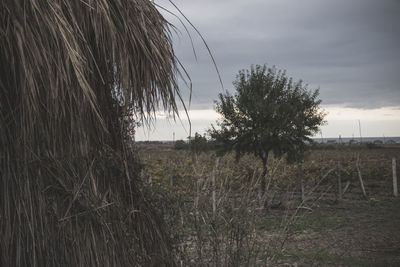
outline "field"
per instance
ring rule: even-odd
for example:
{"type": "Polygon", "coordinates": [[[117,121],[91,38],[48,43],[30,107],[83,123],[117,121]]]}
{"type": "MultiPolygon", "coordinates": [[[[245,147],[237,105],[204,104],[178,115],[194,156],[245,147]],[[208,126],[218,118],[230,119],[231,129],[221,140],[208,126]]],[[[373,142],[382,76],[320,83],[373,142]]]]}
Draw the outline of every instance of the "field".
{"type": "Polygon", "coordinates": [[[323,146],[313,149],[302,164],[286,164],[284,159],[270,158],[267,179],[267,193],[264,197],[259,195],[260,162],[252,156],[246,156],[237,162],[232,154],[217,159],[212,151],[194,155],[188,151],[178,151],[167,145],[137,145],[143,167],[141,178],[150,192],[157,200],[156,205],[167,221],[182,266],[307,266],[311,265],[326,266],[400,266],[400,199],[393,197],[392,176],[392,158],[400,159],[400,147],[323,146]],[[360,176],[366,192],[365,197],[361,187],[360,176]],[[339,179],[341,190],[339,194],[339,179]]]}

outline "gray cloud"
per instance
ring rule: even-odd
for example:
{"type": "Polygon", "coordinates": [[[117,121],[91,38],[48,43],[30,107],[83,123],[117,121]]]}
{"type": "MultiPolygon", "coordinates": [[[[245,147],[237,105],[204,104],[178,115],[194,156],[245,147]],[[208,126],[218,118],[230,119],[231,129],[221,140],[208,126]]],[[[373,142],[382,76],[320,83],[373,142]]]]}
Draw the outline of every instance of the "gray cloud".
{"type": "MultiPolygon", "coordinates": [[[[372,108],[387,106],[398,106],[400,102],[400,15],[400,1],[392,0],[333,0],[329,1],[311,0],[296,1],[284,0],[250,0],[246,1],[232,0],[210,1],[212,0],[192,1],[175,0],[174,1],[203,34],[217,62],[226,89],[232,89],[232,83],[239,69],[248,68],[252,64],[260,64],[267,63],[287,70],[288,75],[296,79],[303,79],[312,89],[320,86],[320,95],[324,104],[345,105],[349,107],[372,108]]],[[[176,52],[190,74],[193,81],[193,108],[211,108],[221,89],[210,59],[199,37],[191,30],[198,58],[196,63],[189,41],[179,23],[171,17],[167,16],[182,31],[182,36],[174,38],[176,52]]],[[[171,10],[166,1],[157,1],[171,10]]],[[[186,100],[189,94],[183,89],[186,100]]]]}

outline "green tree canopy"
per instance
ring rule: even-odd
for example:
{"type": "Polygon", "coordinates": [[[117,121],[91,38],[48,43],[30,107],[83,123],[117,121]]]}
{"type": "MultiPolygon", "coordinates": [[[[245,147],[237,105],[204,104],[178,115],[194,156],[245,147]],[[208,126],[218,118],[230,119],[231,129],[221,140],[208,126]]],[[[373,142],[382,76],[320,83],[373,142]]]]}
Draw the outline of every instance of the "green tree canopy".
{"type": "Polygon", "coordinates": [[[240,70],[234,83],[236,92],[233,96],[227,92],[219,95],[219,101],[216,101],[216,110],[223,118],[217,122],[218,129],[212,125],[209,134],[216,144],[217,152],[221,154],[229,151],[235,151],[238,158],[247,153],[252,153],[263,161],[263,177],[265,177],[269,152],[273,152],[276,157],[287,153],[287,159],[291,162],[300,160],[303,156],[306,149],[306,143],[311,141],[310,137],[319,131],[319,126],[324,123],[324,112],[320,110],[319,105],[322,101],[318,99],[319,90],[308,90],[301,80],[296,82],[291,78],[287,77],[286,72],[272,67],[256,65],[249,70],[240,70]]]}
{"type": "Polygon", "coordinates": [[[208,141],[206,137],[201,135],[197,132],[196,132],[194,136],[195,137],[189,137],[189,142],[190,150],[194,153],[198,154],[202,152],[206,151],[210,148],[209,147],[208,141]]]}

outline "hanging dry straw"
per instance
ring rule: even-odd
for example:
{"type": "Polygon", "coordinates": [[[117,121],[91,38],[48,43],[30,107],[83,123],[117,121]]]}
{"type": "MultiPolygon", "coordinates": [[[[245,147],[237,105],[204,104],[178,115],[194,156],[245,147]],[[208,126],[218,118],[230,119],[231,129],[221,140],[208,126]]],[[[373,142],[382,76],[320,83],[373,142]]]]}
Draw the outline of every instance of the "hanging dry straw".
{"type": "Polygon", "coordinates": [[[140,167],[125,141],[130,138],[129,126],[133,119],[149,119],[159,106],[176,113],[175,99],[180,98],[176,78],[179,73],[170,38],[170,26],[149,0],[54,0],[50,1],[28,0],[1,0],[0,9],[0,266],[133,266],[174,265],[173,249],[162,221],[141,189],[137,176],[140,167]]]}

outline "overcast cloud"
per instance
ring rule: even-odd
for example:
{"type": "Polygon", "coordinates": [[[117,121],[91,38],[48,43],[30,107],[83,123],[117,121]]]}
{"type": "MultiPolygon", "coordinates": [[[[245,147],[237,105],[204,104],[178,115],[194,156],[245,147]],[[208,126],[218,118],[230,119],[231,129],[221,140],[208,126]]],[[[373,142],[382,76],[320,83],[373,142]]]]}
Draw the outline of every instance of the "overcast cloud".
{"type": "MultiPolygon", "coordinates": [[[[400,0],[333,0],[329,1],[313,0],[249,0],[245,1],[231,0],[193,0],[189,1],[175,0],[173,1],[199,30],[206,40],[217,62],[225,88],[233,92],[232,82],[240,69],[249,68],[251,64],[262,64],[275,65],[280,69],[286,69],[288,75],[296,79],[300,79],[309,84],[309,88],[314,89],[320,87],[320,96],[324,105],[336,105],[360,108],[375,108],[400,105],[400,0]]],[[[216,73],[206,50],[199,37],[191,30],[198,59],[196,63],[189,39],[177,20],[165,14],[168,19],[181,30],[182,34],[174,39],[176,53],[190,74],[193,84],[193,95],[191,107],[195,109],[208,109],[213,107],[213,102],[221,90],[216,73]]],[[[168,2],[159,0],[155,2],[176,13],[168,2]]],[[[181,89],[187,97],[187,90],[181,89]]]]}

